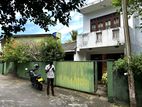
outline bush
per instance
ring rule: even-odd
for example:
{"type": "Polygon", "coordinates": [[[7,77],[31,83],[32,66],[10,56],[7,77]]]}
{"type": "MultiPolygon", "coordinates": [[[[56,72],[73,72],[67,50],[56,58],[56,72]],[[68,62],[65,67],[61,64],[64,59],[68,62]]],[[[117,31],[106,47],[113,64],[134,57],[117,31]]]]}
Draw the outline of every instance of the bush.
{"type": "Polygon", "coordinates": [[[14,61],[19,62],[28,61],[28,57],[26,51],[28,48],[28,46],[24,46],[23,44],[19,43],[12,39],[12,40],[9,41],[5,44],[3,52],[4,52],[3,57],[2,57],[4,61],[12,61],[13,62],[14,61]]]}
{"type": "Polygon", "coordinates": [[[41,51],[42,61],[51,61],[49,60],[55,61],[62,60],[64,56],[64,52],[60,42],[59,42],[56,40],[52,38],[49,38],[47,39],[43,41],[42,40],[41,47],[41,51]]]}
{"type": "Polygon", "coordinates": [[[141,55],[133,56],[132,56],[131,60],[130,67],[136,76],[137,75],[142,75],[142,53],[141,55]]]}
{"type": "Polygon", "coordinates": [[[105,72],[104,74],[103,72],[102,79],[103,80],[101,80],[103,84],[107,84],[107,72],[105,72]]]}
{"type": "Polygon", "coordinates": [[[113,71],[119,72],[120,75],[121,73],[121,75],[125,73],[123,72],[127,72],[129,66],[130,70],[131,69],[135,76],[136,75],[139,76],[137,75],[142,75],[142,54],[140,55],[136,55],[131,57],[130,63],[128,67],[127,58],[122,58],[124,59],[121,58],[114,62],[113,71]]]}
{"type": "Polygon", "coordinates": [[[125,72],[127,72],[128,68],[127,58],[122,58],[118,59],[118,60],[114,62],[113,71],[118,72],[119,72],[120,75],[124,75],[125,72]]]}
{"type": "Polygon", "coordinates": [[[5,61],[10,61],[14,62],[14,61],[18,62],[35,61],[48,61],[52,60],[53,61],[58,60],[62,60],[64,56],[64,53],[60,42],[56,42],[58,41],[52,37],[50,37],[48,38],[43,41],[38,42],[30,41],[21,41],[19,42],[14,39],[11,39],[7,42],[6,43],[4,47],[4,53],[2,59],[5,61]]]}

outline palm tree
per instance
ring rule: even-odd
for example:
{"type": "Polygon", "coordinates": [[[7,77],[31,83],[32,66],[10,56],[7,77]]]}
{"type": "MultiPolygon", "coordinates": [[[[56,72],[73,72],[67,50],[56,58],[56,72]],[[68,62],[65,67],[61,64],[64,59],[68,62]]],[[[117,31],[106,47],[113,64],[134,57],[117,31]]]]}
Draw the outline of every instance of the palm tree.
{"type": "Polygon", "coordinates": [[[76,30],[72,30],[70,33],[71,37],[72,37],[72,41],[76,41],[78,33],[76,30]]]}

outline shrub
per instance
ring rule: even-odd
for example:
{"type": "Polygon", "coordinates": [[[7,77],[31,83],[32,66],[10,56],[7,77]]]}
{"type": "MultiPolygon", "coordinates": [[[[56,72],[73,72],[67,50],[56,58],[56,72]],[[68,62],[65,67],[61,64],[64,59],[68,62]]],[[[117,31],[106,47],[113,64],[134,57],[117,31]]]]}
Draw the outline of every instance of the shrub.
{"type": "Polygon", "coordinates": [[[136,76],[137,75],[142,75],[142,53],[141,55],[133,56],[132,56],[131,60],[130,67],[136,76]]]}
{"type": "Polygon", "coordinates": [[[51,37],[52,38],[48,38],[43,41],[38,42],[30,41],[21,41],[19,42],[13,39],[11,39],[7,42],[6,43],[4,47],[4,52],[3,57],[2,57],[4,61],[20,62],[33,61],[48,61],[52,60],[53,61],[57,60],[61,60],[63,59],[64,53],[60,42],[56,42],[58,41],[56,40],[55,39],[51,37]]]}
{"type": "Polygon", "coordinates": [[[46,40],[42,41],[41,46],[41,52],[42,60],[45,61],[50,61],[50,60],[54,61],[57,60],[55,61],[62,60],[64,56],[64,54],[63,50],[61,44],[61,43],[56,40],[52,38],[47,38],[49,39],[44,39],[46,40]]]}
{"type": "Polygon", "coordinates": [[[120,75],[123,75],[125,71],[126,73],[128,69],[128,67],[127,58],[122,58],[118,59],[118,60],[114,62],[113,71],[114,71],[117,72],[115,71],[119,72],[120,75]]]}
{"type": "Polygon", "coordinates": [[[132,56],[130,62],[129,66],[128,67],[127,58],[122,58],[124,59],[121,58],[114,62],[113,71],[115,71],[120,72],[118,73],[122,75],[123,74],[125,73],[123,72],[127,72],[128,68],[129,67],[132,71],[134,74],[135,75],[142,75],[142,54],[140,55],[136,55],[132,56]]]}
{"type": "Polygon", "coordinates": [[[101,80],[103,84],[107,84],[107,72],[105,72],[104,74],[103,72],[102,79],[103,80],[101,80]]]}
{"type": "Polygon", "coordinates": [[[5,44],[3,52],[4,52],[3,59],[5,61],[10,61],[15,62],[13,61],[19,62],[28,61],[28,57],[26,51],[28,48],[28,46],[24,46],[23,44],[19,43],[12,39],[5,44]]]}

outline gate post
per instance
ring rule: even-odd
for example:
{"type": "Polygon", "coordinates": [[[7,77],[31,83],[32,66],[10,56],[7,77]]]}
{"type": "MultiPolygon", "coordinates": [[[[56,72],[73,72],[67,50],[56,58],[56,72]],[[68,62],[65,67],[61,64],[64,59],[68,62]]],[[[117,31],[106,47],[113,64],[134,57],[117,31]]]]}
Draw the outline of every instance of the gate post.
{"type": "Polygon", "coordinates": [[[4,75],[4,61],[2,61],[2,75],[4,75]]]}
{"type": "Polygon", "coordinates": [[[107,82],[108,80],[107,87],[108,92],[107,90],[108,96],[108,100],[109,102],[113,102],[114,94],[113,80],[113,61],[107,61],[107,82]]]}
{"type": "Polygon", "coordinates": [[[98,87],[98,73],[97,62],[95,60],[94,64],[94,68],[95,66],[94,71],[94,81],[95,87],[94,91],[96,92],[98,87]]]}

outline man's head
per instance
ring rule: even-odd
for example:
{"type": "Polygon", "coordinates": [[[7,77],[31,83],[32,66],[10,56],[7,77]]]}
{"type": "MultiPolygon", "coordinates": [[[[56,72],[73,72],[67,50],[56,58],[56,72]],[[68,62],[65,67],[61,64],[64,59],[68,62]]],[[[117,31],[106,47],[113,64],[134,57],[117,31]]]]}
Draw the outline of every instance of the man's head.
{"type": "Polygon", "coordinates": [[[51,62],[48,64],[52,65],[53,63],[53,61],[49,61],[51,62]]]}

